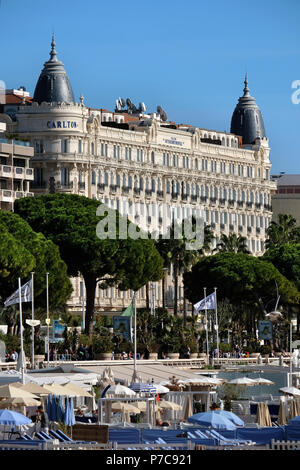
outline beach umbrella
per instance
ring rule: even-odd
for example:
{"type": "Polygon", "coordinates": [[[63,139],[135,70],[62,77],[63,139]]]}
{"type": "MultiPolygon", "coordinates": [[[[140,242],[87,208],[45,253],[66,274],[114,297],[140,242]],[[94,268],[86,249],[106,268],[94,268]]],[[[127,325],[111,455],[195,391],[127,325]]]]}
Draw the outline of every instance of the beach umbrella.
{"type": "Polygon", "coordinates": [[[182,406],[174,402],[166,401],[167,400],[163,400],[158,403],[158,408],[163,409],[171,410],[175,411],[182,410],[182,406]]]}
{"type": "Polygon", "coordinates": [[[22,383],[14,383],[13,386],[21,389],[31,393],[38,396],[45,396],[50,394],[50,391],[47,390],[43,387],[37,384],[33,383],[28,383],[23,385],[22,383]]]}
{"type": "Polygon", "coordinates": [[[285,410],[285,403],[281,400],[280,399],[280,404],[279,409],[277,423],[280,425],[286,425],[287,423],[286,415],[285,410]]]}
{"type": "Polygon", "coordinates": [[[229,384],[242,385],[248,386],[252,386],[256,385],[256,384],[255,380],[251,379],[247,377],[241,377],[232,380],[228,382],[229,384]]]}
{"type": "Polygon", "coordinates": [[[1,410],[0,411],[0,424],[2,425],[6,425],[19,426],[26,425],[32,423],[32,420],[28,418],[21,413],[5,409],[1,410]]]}
{"type": "Polygon", "coordinates": [[[64,419],[64,424],[70,427],[71,427],[71,438],[72,436],[72,427],[76,422],[74,411],[73,403],[73,399],[71,396],[68,400],[68,397],[66,397],[66,401],[64,419]]]}
{"type": "Polygon", "coordinates": [[[57,406],[57,421],[59,422],[63,422],[64,414],[64,409],[62,397],[60,394],[57,406]]]}
{"type": "Polygon", "coordinates": [[[186,420],[191,416],[193,415],[193,409],[191,399],[192,398],[188,395],[187,397],[186,404],[184,412],[184,420],[186,420]]]}
{"type": "Polygon", "coordinates": [[[53,384],[44,384],[43,387],[44,388],[49,391],[53,394],[65,396],[74,396],[76,395],[75,392],[70,391],[67,387],[61,385],[56,383],[51,383],[53,384]]]}
{"type": "Polygon", "coordinates": [[[290,419],[291,419],[299,415],[298,404],[295,398],[293,398],[290,403],[290,419]]]}
{"type": "Polygon", "coordinates": [[[264,426],[265,424],[263,413],[263,402],[259,402],[257,406],[256,423],[260,425],[260,426],[264,426]]]}
{"type": "Polygon", "coordinates": [[[5,384],[7,385],[0,386],[0,398],[14,398],[18,397],[29,398],[33,398],[31,399],[37,398],[37,396],[19,387],[17,387],[12,384],[5,384]]]}
{"type": "Polygon", "coordinates": [[[255,382],[255,384],[262,385],[273,385],[274,383],[273,381],[263,378],[259,377],[252,380],[256,381],[255,382]]]}
{"type": "Polygon", "coordinates": [[[111,410],[114,412],[131,412],[136,414],[140,414],[141,412],[141,410],[135,406],[131,404],[122,402],[114,402],[113,404],[112,402],[111,410]]]}
{"type": "Polygon", "coordinates": [[[140,382],[136,382],[138,383],[132,383],[129,388],[137,393],[156,393],[156,391],[155,387],[151,384],[140,382]]]}
{"type": "Polygon", "coordinates": [[[288,424],[289,426],[300,427],[300,416],[297,416],[293,418],[288,421],[288,424]]]}
{"type": "Polygon", "coordinates": [[[52,395],[51,404],[51,421],[57,421],[57,411],[56,398],[55,394],[52,395]]]}
{"type": "Polygon", "coordinates": [[[35,399],[29,398],[20,397],[16,397],[14,398],[9,398],[2,401],[0,401],[0,409],[13,407],[14,408],[19,407],[34,406],[38,406],[42,403],[40,401],[35,399]]]}
{"type": "Polygon", "coordinates": [[[270,414],[268,405],[266,402],[262,405],[264,405],[263,408],[265,420],[265,426],[271,427],[272,425],[271,417],[270,414]]]}
{"type": "Polygon", "coordinates": [[[214,413],[224,416],[238,426],[243,426],[245,425],[244,421],[240,418],[235,413],[224,410],[214,410],[214,413]]]}
{"type": "Polygon", "coordinates": [[[156,389],[155,390],[155,393],[161,394],[168,393],[170,390],[166,387],[160,384],[150,384],[152,388],[156,389]]]}
{"type": "Polygon", "coordinates": [[[49,394],[47,398],[46,410],[48,417],[51,422],[52,418],[52,394],[49,394]]]}
{"type": "Polygon", "coordinates": [[[76,396],[87,397],[92,398],[92,397],[91,393],[90,393],[82,387],[77,385],[72,382],[68,382],[61,387],[66,390],[66,394],[70,394],[73,392],[74,395],[72,396],[76,396]]]}
{"type": "Polygon", "coordinates": [[[236,425],[232,421],[225,417],[213,411],[198,413],[194,415],[189,417],[187,421],[193,423],[206,427],[210,427],[215,429],[234,430],[236,429],[236,425]]]}
{"type": "Polygon", "coordinates": [[[122,385],[121,384],[117,384],[112,386],[107,390],[106,395],[107,397],[108,395],[119,396],[123,397],[126,396],[131,397],[136,396],[136,392],[130,388],[122,385]]]}
{"type": "Polygon", "coordinates": [[[295,387],[282,387],[284,388],[280,388],[279,391],[289,395],[296,396],[300,396],[300,390],[295,387]]]}

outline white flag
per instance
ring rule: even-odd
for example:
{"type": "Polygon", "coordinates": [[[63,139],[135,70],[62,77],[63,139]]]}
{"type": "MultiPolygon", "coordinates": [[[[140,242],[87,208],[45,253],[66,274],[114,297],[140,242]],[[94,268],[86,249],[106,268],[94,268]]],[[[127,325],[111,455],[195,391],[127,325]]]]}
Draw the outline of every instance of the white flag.
{"type": "MultiPolygon", "coordinates": [[[[31,302],[32,300],[32,279],[25,284],[21,287],[21,302],[31,302]]],[[[10,305],[19,303],[19,289],[17,289],[9,298],[8,297],[4,303],[5,308],[6,307],[10,305]]]]}
{"type": "Polygon", "coordinates": [[[194,304],[194,313],[196,313],[200,310],[206,310],[204,309],[211,310],[209,309],[214,310],[216,309],[216,294],[214,291],[213,293],[198,302],[199,303],[194,304]]]}

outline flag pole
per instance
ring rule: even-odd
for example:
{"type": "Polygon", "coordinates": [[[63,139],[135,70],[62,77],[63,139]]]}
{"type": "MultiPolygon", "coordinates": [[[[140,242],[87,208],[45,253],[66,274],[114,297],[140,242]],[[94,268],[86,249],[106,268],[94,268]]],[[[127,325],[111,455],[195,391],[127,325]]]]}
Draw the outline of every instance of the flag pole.
{"type": "MultiPolygon", "coordinates": [[[[31,272],[32,284],[32,293],[31,291],[32,297],[32,321],[34,321],[34,272],[31,272]]],[[[32,323],[32,369],[34,369],[34,326],[32,323]]]]}
{"type": "Polygon", "coordinates": [[[207,366],[209,363],[209,351],[208,334],[208,325],[207,312],[206,295],[206,287],[204,287],[204,294],[205,306],[205,310],[206,328],[206,344],[207,362],[207,366]]]}
{"type": "Polygon", "coordinates": [[[19,290],[19,303],[20,323],[20,334],[21,352],[20,350],[21,358],[21,376],[22,384],[25,384],[24,369],[24,363],[23,344],[23,335],[22,308],[22,302],[21,283],[21,278],[18,278],[19,290]]]}
{"type": "Polygon", "coordinates": [[[47,367],[49,367],[49,302],[48,283],[48,277],[49,273],[47,271],[46,273],[46,311],[47,317],[46,321],[47,325],[47,367]]]}
{"type": "Polygon", "coordinates": [[[135,290],[133,299],[134,305],[134,370],[132,380],[132,382],[135,382],[137,378],[137,366],[136,362],[137,356],[137,326],[136,303],[136,297],[137,293],[135,290]]]}
{"type": "Polygon", "coordinates": [[[219,358],[219,334],[218,327],[219,329],[218,322],[218,318],[217,301],[217,289],[216,287],[214,288],[215,292],[215,299],[216,305],[215,303],[216,320],[216,330],[217,348],[217,358],[219,358]]]}

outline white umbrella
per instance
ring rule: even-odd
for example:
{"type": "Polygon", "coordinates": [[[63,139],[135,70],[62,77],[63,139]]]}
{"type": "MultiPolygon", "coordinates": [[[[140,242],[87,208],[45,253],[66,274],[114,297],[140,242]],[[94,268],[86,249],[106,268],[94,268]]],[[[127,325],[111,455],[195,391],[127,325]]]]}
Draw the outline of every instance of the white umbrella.
{"type": "Polygon", "coordinates": [[[295,387],[284,387],[280,389],[279,390],[279,391],[284,393],[285,394],[296,396],[300,396],[300,390],[295,387]]]}
{"type": "Polygon", "coordinates": [[[117,384],[112,386],[107,390],[106,395],[106,396],[110,395],[117,396],[132,396],[130,397],[136,396],[136,393],[131,389],[120,384],[117,384]]]}
{"type": "Polygon", "coordinates": [[[251,379],[247,377],[241,377],[232,380],[228,382],[229,384],[242,385],[248,386],[252,386],[256,385],[256,384],[255,380],[251,379]]]}
{"type": "Polygon", "coordinates": [[[120,402],[119,402],[112,403],[111,408],[111,410],[114,412],[132,412],[136,414],[140,414],[141,412],[141,410],[135,406],[132,405],[128,403],[120,402]]]}
{"type": "Polygon", "coordinates": [[[274,384],[274,382],[270,380],[263,378],[260,377],[253,379],[254,380],[256,384],[261,385],[270,385],[274,384]]]}
{"type": "Polygon", "coordinates": [[[161,394],[166,393],[168,393],[170,390],[166,387],[160,384],[151,384],[151,387],[155,388],[155,393],[161,394]]]}

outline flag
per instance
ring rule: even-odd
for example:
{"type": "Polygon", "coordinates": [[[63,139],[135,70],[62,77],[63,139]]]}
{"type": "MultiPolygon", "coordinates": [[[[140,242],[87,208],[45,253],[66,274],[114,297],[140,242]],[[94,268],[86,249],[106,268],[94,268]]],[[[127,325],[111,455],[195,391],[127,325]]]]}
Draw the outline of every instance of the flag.
{"type": "Polygon", "coordinates": [[[131,316],[129,317],[133,316],[133,311],[132,302],[123,312],[121,315],[122,316],[131,316]]]}
{"type": "MultiPolygon", "coordinates": [[[[31,302],[32,300],[32,279],[25,284],[21,287],[21,302],[31,302]]],[[[19,303],[19,289],[18,289],[9,297],[8,297],[4,303],[4,306],[7,307],[10,305],[19,303]]]]}
{"type": "Polygon", "coordinates": [[[157,394],[156,399],[157,402],[161,401],[160,400],[159,394],[157,394]]]}
{"type": "Polygon", "coordinates": [[[213,293],[198,302],[199,303],[194,304],[194,313],[196,313],[200,310],[206,310],[204,309],[210,310],[208,309],[215,310],[216,308],[216,294],[214,291],[213,293]]]}

